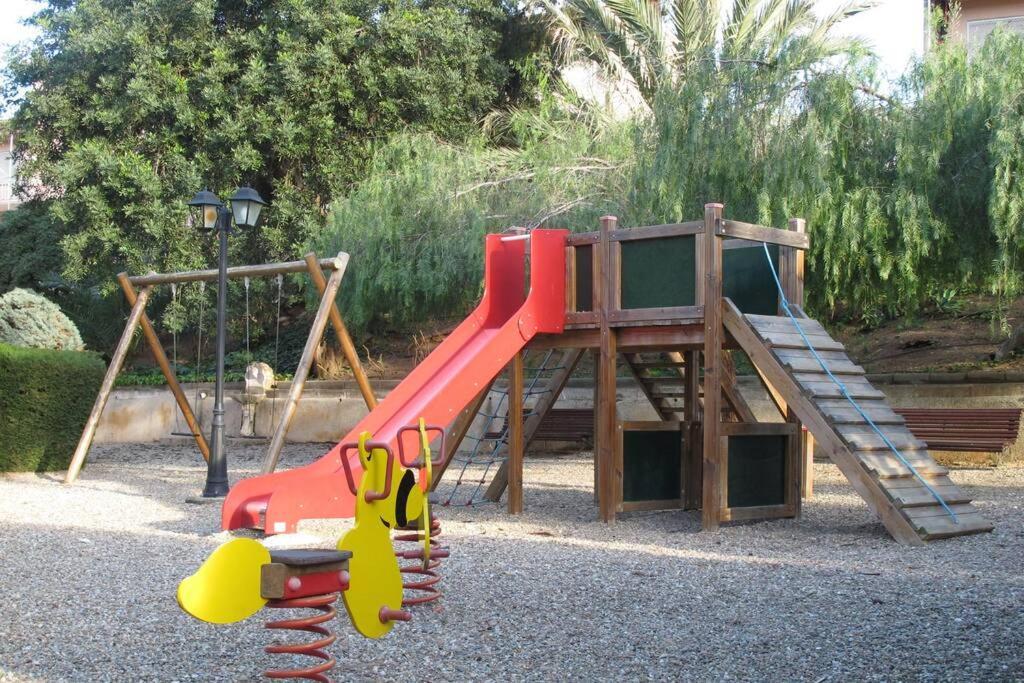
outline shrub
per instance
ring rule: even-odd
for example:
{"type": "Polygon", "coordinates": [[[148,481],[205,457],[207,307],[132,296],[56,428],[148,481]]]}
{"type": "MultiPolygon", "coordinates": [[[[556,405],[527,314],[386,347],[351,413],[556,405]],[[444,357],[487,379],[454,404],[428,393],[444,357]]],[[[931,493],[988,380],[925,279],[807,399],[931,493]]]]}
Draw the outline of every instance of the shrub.
{"type": "Polygon", "coordinates": [[[69,318],[62,313],[59,307],[42,296],[29,290],[15,289],[0,297],[0,342],[22,347],[75,351],[81,351],[84,347],[78,330],[69,318]]]}
{"type": "Polygon", "coordinates": [[[99,357],[90,353],[20,348],[0,343],[0,471],[46,471],[63,469],[67,467],[91,408],[105,372],[105,365],[99,357]]]}

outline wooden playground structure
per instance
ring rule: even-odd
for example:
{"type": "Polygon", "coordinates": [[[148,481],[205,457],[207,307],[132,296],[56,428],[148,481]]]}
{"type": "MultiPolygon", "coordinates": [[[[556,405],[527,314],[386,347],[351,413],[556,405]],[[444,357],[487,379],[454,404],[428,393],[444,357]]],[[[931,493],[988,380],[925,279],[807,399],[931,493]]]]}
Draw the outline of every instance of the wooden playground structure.
{"type": "MultiPolygon", "coordinates": [[[[620,512],[672,508],[700,510],[703,529],[714,530],[724,522],[800,516],[802,494],[810,494],[813,439],[838,467],[896,540],[910,544],[993,529],[904,423],[824,327],[802,313],[804,252],[810,246],[803,219],[791,219],[786,231],[724,219],[722,204],[707,204],[703,220],[619,230],[615,217],[604,217],[597,232],[571,234],[566,247],[566,324],[564,333],[538,335],[508,366],[510,396],[524,396],[524,353],[539,349],[558,349],[561,359],[525,418],[522,400],[509,404],[507,439],[498,448],[506,455],[486,494],[495,502],[507,490],[510,513],[523,510],[523,455],[584,353],[591,352],[595,370],[594,450],[595,494],[601,520],[612,522],[620,512]],[[779,413],[774,421],[759,421],[738,390],[732,353],[743,351],[779,413]],[[659,421],[621,421],[617,413],[616,393],[620,366],[634,378],[659,417],[659,421]],[[783,312],[780,288],[794,317],[783,312]]],[[[465,431],[465,416],[449,429],[449,451],[453,451],[465,431]]]]}
{"type": "MultiPolygon", "coordinates": [[[[231,267],[226,270],[229,279],[269,277],[292,273],[307,273],[321,297],[279,421],[275,427],[264,461],[265,471],[272,471],[275,467],[316,355],[316,350],[330,321],[339,345],[353,373],[366,406],[370,411],[376,406],[377,401],[351,338],[335,301],[348,263],[348,254],[341,252],[334,258],[320,259],[312,252],[305,255],[303,260],[231,267]],[[331,274],[326,279],[323,271],[331,274]]],[[[135,276],[122,273],[116,276],[131,310],[110,362],[96,399],[65,476],[65,483],[73,483],[82,469],[93,441],[99,421],[129,350],[136,330],[139,326],[204,460],[209,460],[210,449],[193,409],[178,380],[154,327],[145,310],[154,288],[160,285],[175,285],[188,282],[208,282],[217,280],[218,270],[211,269],[135,276]]]]}
{"type": "MultiPolygon", "coordinates": [[[[486,339],[499,339],[502,345],[461,347],[455,331],[375,411],[376,401],[335,302],[348,259],[348,255],[228,269],[229,278],[308,272],[321,297],[291,389],[263,462],[263,476],[240,482],[225,501],[223,525],[285,532],[301,518],[350,515],[339,501],[341,445],[318,461],[275,478],[274,470],[318,345],[329,320],[358,383],[376,432],[387,419],[400,426],[414,412],[431,410],[444,439],[437,449],[441,455],[431,489],[441,480],[478,415],[496,418],[482,409],[495,377],[508,362],[507,421],[474,488],[496,502],[506,493],[511,514],[523,509],[523,458],[582,358],[589,352],[594,367],[594,489],[600,519],[610,523],[622,512],[663,509],[699,510],[704,530],[716,530],[721,523],[800,516],[801,499],[811,494],[813,442],[840,470],[897,541],[910,544],[993,529],[898,415],[822,325],[804,314],[804,254],[810,244],[803,219],[791,219],[786,230],[727,220],[721,204],[706,204],[703,219],[681,223],[620,229],[614,217],[603,217],[598,231],[572,234],[553,230],[487,236],[489,253],[501,255],[504,270],[495,270],[485,294],[502,294],[502,306],[486,339]],[[617,404],[618,377],[629,374],[659,419],[642,421],[620,419],[617,404]],[[736,370],[742,356],[743,367],[759,380],[778,413],[761,420],[740,392],[736,370]],[[523,304],[524,242],[532,241],[529,293],[523,304]],[[527,381],[526,353],[544,352],[544,366],[527,381]]],[[[216,270],[117,278],[133,308],[68,471],[67,482],[74,480],[83,464],[105,404],[139,324],[203,456],[209,455],[206,441],[144,309],[154,285],[213,280],[216,270]]],[[[478,326],[472,314],[460,327],[468,340],[478,326]]]]}

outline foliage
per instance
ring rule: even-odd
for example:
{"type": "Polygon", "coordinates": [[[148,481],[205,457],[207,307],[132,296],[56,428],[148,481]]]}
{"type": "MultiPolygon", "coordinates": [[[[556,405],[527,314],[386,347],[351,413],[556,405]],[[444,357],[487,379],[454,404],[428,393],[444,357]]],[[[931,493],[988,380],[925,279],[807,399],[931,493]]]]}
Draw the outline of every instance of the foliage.
{"type": "Polygon", "coordinates": [[[815,313],[876,323],[936,303],[949,308],[955,296],[990,290],[1006,300],[1021,293],[1024,243],[1024,127],[1024,37],[996,32],[970,60],[961,44],[951,41],[937,45],[887,95],[881,92],[872,60],[854,50],[844,58],[822,62],[818,51],[793,52],[793,59],[768,62],[729,59],[725,51],[689,67],[686,77],[658,90],[650,110],[623,124],[580,112],[553,96],[539,113],[511,115],[507,148],[498,149],[479,141],[460,146],[437,144],[429,138],[406,136],[380,148],[367,179],[337,202],[331,224],[318,244],[349,250],[354,256],[346,282],[346,312],[358,326],[449,316],[466,310],[479,294],[482,233],[508,225],[558,225],[590,230],[601,213],[615,213],[626,226],[686,220],[701,216],[703,203],[722,200],[733,218],[778,226],[794,215],[806,218],[812,240],[807,272],[808,305],[815,313]]]}
{"type": "Polygon", "coordinates": [[[851,42],[834,36],[832,29],[843,20],[865,8],[866,2],[847,2],[822,19],[814,15],[814,0],[733,0],[729,13],[724,18],[720,0],[667,0],[660,2],[645,0],[540,0],[549,13],[551,31],[561,57],[566,63],[591,62],[602,70],[614,83],[626,82],[634,85],[647,103],[652,106],[658,91],[685,83],[691,73],[719,60],[724,65],[739,63],[772,69],[801,68],[846,52],[851,42]]]}
{"type": "Polygon", "coordinates": [[[40,290],[60,272],[63,259],[59,244],[63,234],[60,226],[49,217],[45,206],[37,202],[29,202],[0,214],[0,293],[16,287],[40,290]]]}
{"type": "Polygon", "coordinates": [[[238,184],[252,183],[271,204],[262,227],[231,239],[233,263],[287,259],[323,225],[326,202],[359,176],[370,144],[400,129],[426,130],[446,140],[459,140],[474,132],[479,118],[496,105],[524,101],[531,93],[533,78],[517,67],[539,43],[522,11],[496,0],[379,1],[331,0],[85,0],[52,0],[31,20],[40,36],[16,51],[4,74],[8,101],[19,105],[12,124],[19,140],[20,176],[40,181],[25,189],[50,202],[51,215],[65,228],[63,272],[69,279],[103,283],[104,292],[114,288],[110,276],[119,271],[180,270],[211,262],[216,243],[209,237],[200,237],[187,225],[184,202],[205,184],[225,198],[238,184]]]}
{"type": "Polygon", "coordinates": [[[348,325],[357,333],[370,328],[463,313],[479,297],[482,272],[483,234],[510,226],[545,227],[591,226],[600,214],[618,211],[627,192],[627,156],[631,146],[630,127],[605,122],[596,115],[577,110],[567,112],[551,104],[541,113],[517,112],[505,120],[504,134],[516,147],[493,148],[478,139],[462,146],[450,145],[425,134],[400,135],[380,148],[364,181],[334,205],[329,226],[314,244],[325,253],[347,250],[351,256],[342,291],[342,307],[348,325]]]}
{"type": "Polygon", "coordinates": [[[26,289],[14,289],[0,297],[0,342],[20,347],[76,351],[80,351],[84,348],[82,340],[77,329],[68,317],[63,314],[58,306],[40,295],[26,289]]]}
{"type": "Polygon", "coordinates": [[[703,202],[715,198],[726,202],[730,215],[781,226],[789,216],[805,216],[812,237],[807,290],[813,310],[876,319],[911,312],[947,289],[970,293],[989,288],[1006,299],[1021,293],[1020,265],[1024,240],[1024,189],[1016,178],[1024,159],[1020,131],[1024,103],[1024,38],[996,32],[971,60],[962,45],[952,42],[936,46],[899,85],[892,97],[878,95],[869,62],[856,59],[823,71],[783,71],[736,65],[696,73],[681,87],[660,93],[648,141],[642,145],[632,206],[637,214],[672,219],[697,215],[703,202]]]}
{"type": "Polygon", "coordinates": [[[104,363],[92,353],[19,348],[0,343],[0,429],[0,471],[48,471],[67,468],[105,373],[104,363]]]}

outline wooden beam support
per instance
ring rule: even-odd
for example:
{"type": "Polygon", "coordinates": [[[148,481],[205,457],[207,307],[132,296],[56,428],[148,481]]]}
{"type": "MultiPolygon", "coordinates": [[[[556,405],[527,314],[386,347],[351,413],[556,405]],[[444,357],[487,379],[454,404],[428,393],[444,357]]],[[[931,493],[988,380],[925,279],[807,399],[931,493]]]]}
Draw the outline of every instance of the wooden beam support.
{"type": "Polygon", "coordinates": [[[153,287],[146,286],[138,295],[133,305],[120,339],[115,349],[95,401],[65,475],[65,483],[69,484],[74,482],[84,464],[98,425],[99,421],[131,344],[135,329],[138,325],[153,287]]]}
{"type": "Polygon", "coordinates": [[[274,471],[284,444],[287,431],[294,416],[314,359],[317,347],[324,333],[329,317],[329,313],[340,286],[348,261],[348,255],[343,252],[336,259],[336,264],[328,281],[318,309],[313,321],[303,352],[295,372],[282,414],[263,461],[262,473],[266,474],[274,471]]]}
{"type": "Polygon", "coordinates": [[[805,234],[769,227],[729,220],[722,220],[718,225],[715,234],[721,236],[725,236],[795,248],[805,250],[809,248],[809,240],[805,234]]]}
{"type": "MultiPolygon", "coordinates": [[[[227,268],[227,275],[229,279],[265,277],[278,274],[305,272],[308,268],[304,260],[287,262],[236,266],[227,268]]],[[[220,272],[216,269],[201,270],[159,274],[155,273],[139,276],[129,276],[129,281],[136,286],[142,286],[201,281],[217,281],[220,272]]],[[[319,264],[322,269],[332,270],[338,267],[338,258],[320,259],[319,264]]]]}
{"type": "Polygon", "coordinates": [[[609,325],[609,315],[617,294],[617,274],[610,239],[610,232],[615,229],[618,220],[611,215],[601,218],[600,239],[596,246],[599,256],[595,261],[594,276],[594,308],[599,314],[599,326],[600,341],[597,366],[595,370],[598,395],[596,411],[595,450],[598,468],[598,492],[599,514],[603,522],[615,522],[618,500],[616,485],[615,459],[617,432],[616,391],[616,332],[609,325]]]}
{"type": "MultiPolygon", "coordinates": [[[[192,408],[187,399],[168,360],[151,321],[143,310],[140,318],[140,322],[144,336],[155,360],[160,369],[194,439],[204,460],[208,462],[210,457],[210,449],[207,441],[201,430],[192,408]]],[[[137,293],[126,274],[122,273],[116,277],[129,304],[134,306],[137,298],[137,293]]]]}
{"type": "MultiPolygon", "coordinates": [[[[351,369],[367,408],[371,411],[376,407],[377,401],[367,376],[361,364],[358,353],[342,318],[336,302],[331,300],[329,312],[329,319],[340,347],[351,369]]],[[[304,256],[309,274],[321,297],[325,294],[327,283],[314,252],[310,252],[304,256]]]]}
{"type": "Polygon", "coordinates": [[[687,350],[684,354],[685,364],[684,423],[688,425],[688,430],[685,436],[683,469],[684,473],[684,485],[682,494],[684,510],[700,509],[702,485],[702,436],[701,411],[698,399],[700,390],[700,352],[687,350]]]}
{"type": "Polygon", "coordinates": [[[723,205],[716,203],[705,204],[705,230],[703,238],[703,252],[698,255],[701,261],[700,271],[704,274],[704,285],[703,298],[705,313],[704,332],[704,379],[703,442],[702,528],[707,531],[718,530],[724,498],[725,474],[720,433],[721,417],[721,354],[723,335],[721,316],[722,284],[722,257],[721,240],[717,237],[722,219],[723,205]]]}
{"type": "MultiPolygon", "coordinates": [[[[798,431],[796,438],[791,440],[788,455],[791,459],[789,471],[791,485],[787,489],[787,503],[792,503],[798,516],[801,509],[801,500],[805,494],[813,489],[813,456],[810,465],[806,462],[803,429],[799,418],[791,406],[787,406],[785,413],[787,422],[795,425],[798,431]]],[[[780,256],[779,273],[784,295],[791,306],[802,312],[804,301],[804,276],[805,254],[803,250],[788,246],[780,247],[780,256]]],[[[793,218],[788,221],[789,231],[806,239],[806,224],[804,219],[793,218]]],[[[811,441],[813,451],[813,438],[808,432],[807,436],[811,441]]],[[[802,315],[794,311],[794,315],[802,315]]]]}
{"type": "Polygon", "coordinates": [[[509,366],[509,403],[508,424],[509,446],[507,464],[508,499],[507,503],[509,514],[521,514],[523,509],[523,464],[524,453],[523,422],[524,378],[524,351],[515,354],[509,366]]]}
{"type": "Polygon", "coordinates": [[[721,352],[722,384],[723,396],[733,412],[738,417],[740,422],[755,423],[757,419],[749,405],[739,390],[734,364],[730,352],[724,348],[721,352]]]}
{"type": "Polygon", "coordinates": [[[801,497],[808,500],[813,499],[813,492],[814,472],[813,468],[814,462],[814,435],[809,431],[802,431],[802,450],[801,454],[802,458],[801,497]]]}

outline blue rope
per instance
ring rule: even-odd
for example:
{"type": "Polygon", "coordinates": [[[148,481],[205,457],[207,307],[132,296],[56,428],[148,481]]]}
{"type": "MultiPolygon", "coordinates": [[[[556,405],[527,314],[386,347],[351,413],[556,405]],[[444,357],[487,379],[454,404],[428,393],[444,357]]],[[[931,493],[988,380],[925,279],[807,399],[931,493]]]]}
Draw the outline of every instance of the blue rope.
{"type": "Polygon", "coordinates": [[[865,412],[850,394],[846,387],[829,369],[825,362],[814,348],[791,309],[766,243],[761,242],[780,298],[783,309],[795,326],[805,344],[829,378],[839,389],[844,398],[850,403],[859,414],[882,439],[885,444],[903,465],[907,467],[949,515],[955,524],[959,522],[957,516],[940,495],[922,476],[917,470],[865,412]]]}

